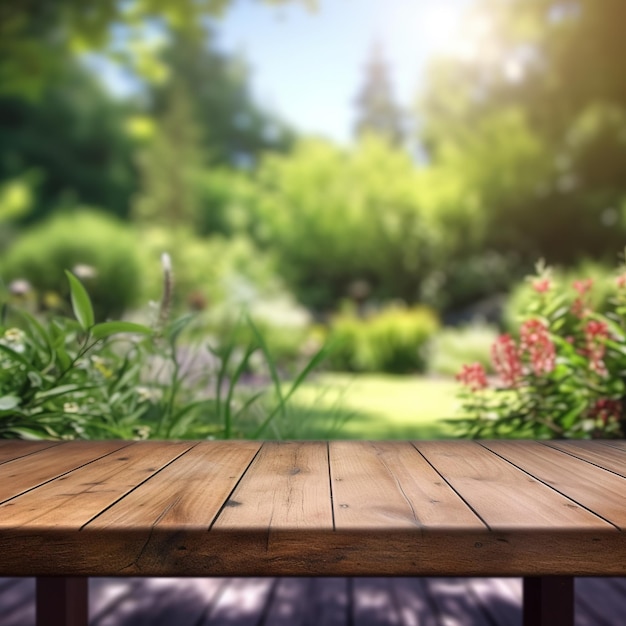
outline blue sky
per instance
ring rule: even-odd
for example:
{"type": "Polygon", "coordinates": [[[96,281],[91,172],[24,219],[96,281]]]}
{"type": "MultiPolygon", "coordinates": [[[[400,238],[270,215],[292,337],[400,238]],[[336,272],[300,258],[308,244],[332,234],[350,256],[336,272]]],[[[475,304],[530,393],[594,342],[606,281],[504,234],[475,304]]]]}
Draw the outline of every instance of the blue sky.
{"type": "Polygon", "coordinates": [[[380,41],[391,70],[391,78],[397,101],[404,106],[411,105],[420,86],[426,64],[431,56],[454,45],[455,28],[464,9],[470,5],[470,0],[327,0],[318,0],[319,9],[315,14],[296,1],[280,8],[249,0],[238,0],[217,24],[218,47],[226,51],[243,53],[252,71],[253,91],[260,103],[274,111],[301,131],[325,136],[344,144],[349,142],[354,118],[354,98],[363,81],[364,69],[373,41],[380,41]]]}

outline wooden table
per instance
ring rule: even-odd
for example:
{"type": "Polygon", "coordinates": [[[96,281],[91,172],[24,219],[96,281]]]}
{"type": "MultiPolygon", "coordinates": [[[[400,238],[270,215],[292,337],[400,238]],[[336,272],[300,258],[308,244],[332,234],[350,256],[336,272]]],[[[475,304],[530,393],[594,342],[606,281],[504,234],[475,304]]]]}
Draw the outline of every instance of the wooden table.
{"type": "Polygon", "coordinates": [[[524,576],[524,624],[573,625],[573,577],[577,575],[626,576],[626,442],[441,441],[221,442],[28,442],[0,441],[0,576],[37,576],[38,625],[87,623],[87,576],[524,576]]]}

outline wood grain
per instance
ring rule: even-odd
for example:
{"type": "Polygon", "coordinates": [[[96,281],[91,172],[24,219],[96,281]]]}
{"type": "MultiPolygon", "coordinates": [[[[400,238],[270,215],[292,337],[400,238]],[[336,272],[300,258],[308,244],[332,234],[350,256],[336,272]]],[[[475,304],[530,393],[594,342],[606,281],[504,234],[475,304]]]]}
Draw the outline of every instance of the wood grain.
{"type": "Polygon", "coordinates": [[[232,490],[244,473],[261,444],[257,442],[240,442],[235,446],[226,442],[204,442],[196,445],[161,472],[155,475],[123,499],[92,520],[86,527],[89,531],[104,530],[108,528],[123,529],[159,528],[176,530],[199,529],[204,531],[208,530],[232,490]]]}
{"type": "Polygon", "coordinates": [[[409,442],[348,442],[334,441],[329,444],[330,464],[335,522],[338,529],[357,528],[393,528],[400,527],[485,529],[484,525],[409,442]]]}
{"type": "Polygon", "coordinates": [[[598,441],[550,441],[543,444],[567,453],[577,458],[585,460],[593,464],[613,472],[621,476],[626,478],[626,450],[623,451],[617,448],[609,447],[598,441]]]}
{"type": "Polygon", "coordinates": [[[55,479],[0,506],[0,528],[20,528],[28,525],[51,528],[59,527],[79,529],[93,518],[139,485],[193,445],[189,443],[167,442],[140,442],[126,446],[116,454],[109,454],[55,479]]]}
{"type": "Polygon", "coordinates": [[[502,449],[499,442],[479,444],[475,442],[460,442],[454,447],[445,442],[425,441],[415,443],[416,447],[489,527],[494,530],[562,528],[578,530],[609,529],[608,523],[548,487],[539,480],[528,475],[490,451],[494,449],[502,449]]]}
{"type": "Polygon", "coordinates": [[[0,464],[21,457],[26,456],[53,446],[60,444],[62,442],[50,441],[25,441],[5,440],[0,442],[0,464]]]}
{"type": "Polygon", "coordinates": [[[74,441],[47,448],[35,454],[22,457],[0,465],[2,479],[0,483],[0,503],[5,501],[62,475],[70,471],[130,445],[128,441],[108,441],[104,442],[84,441],[74,441]]]}
{"type": "Polygon", "coordinates": [[[245,529],[265,530],[292,529],[333,528],[328,467],[327,443],[321,442],[265,442],[261,450],[235,490],[213,526],[214,530],[245,529]]]}
{"type": "Polygon", "coordinates": [[[562,452],[536,442],[504,441],[484,442],[485,447],[495,452],[567,498],[594,513],[622,530],[626,530],[626,479],[604,469],[579,460],[562,452]]]}
{"type": "Polygon", "coordinates": [[[257,576],[280,575],[312,576],[561,575],[626,575],[625,478],[616,471],[624,451],[605,442],[476,442],[472,441],[376,442],[349,441],[307,442],[206,441],[202,442],[66,442],[0,463],[0,555],[0,575],[39,576],[257,576]]]}

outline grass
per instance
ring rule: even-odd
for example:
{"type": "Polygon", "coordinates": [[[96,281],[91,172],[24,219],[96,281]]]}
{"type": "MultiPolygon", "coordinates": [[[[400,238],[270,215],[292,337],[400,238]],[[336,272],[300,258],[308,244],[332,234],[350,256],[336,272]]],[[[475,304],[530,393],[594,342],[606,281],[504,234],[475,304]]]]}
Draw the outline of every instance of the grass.
{"type": "Polygon", "coordinates": [[[287,417],[291,425],[284,423],[278,425],[284,437],[305,439],[324,438],[363,439],[430,439],[455,437],[454,427],[444,422],[445,418],[454,417],[458,384],[452,379],[413,376],[329,374],[324,374],[302,385],[293,397],[287,417]]]}

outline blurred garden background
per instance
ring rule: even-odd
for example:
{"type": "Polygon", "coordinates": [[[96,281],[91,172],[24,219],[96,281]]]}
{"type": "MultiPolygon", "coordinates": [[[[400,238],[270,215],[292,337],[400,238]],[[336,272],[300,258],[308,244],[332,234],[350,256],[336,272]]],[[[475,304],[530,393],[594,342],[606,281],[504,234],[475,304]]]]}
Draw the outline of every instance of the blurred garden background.
{"type": "MultiPolygon", "coordinates": [[[[4,304],[0,407],[7,436],[243,436],[381,438],[455,437],[456,375],[465,363],[481,363],[492,376],[491,347],[498,334],[516,331],[522,310],[537,292],[526,278],[542,257],[566,287],[583,278],[592,278],[594,303],[600,311],[616,292],[615,271],[626,243],[626,41],[624,0],[458,0],[434,14],[434,2],[170,0],[32,1],[0,5],[0,299],[4,304]],[[332,133],[332,110],[320,108],[318,129],[296,121],[257,93],[254,48],[237,52],[227,33],[267,28],[253,19],[260,11],[276,21],[287,38],[291,22],[318,28],[317,49],[293,41],[282,51],[297,69],[299,58],[319,60],[298,70],[313,91],[332,91],[333,59],[325,49],[358,56],[360,63],[347,82],[351,100],[338,114],[343,123],[341,139],[332,133]],[[152,353],[130,332],[96,354],[74,324],[67,269],[83,283],[93,306],[93,324],[120,319],[163,331],[152,353]],[[365,46],[349,39],[362,11],[375,21],[393,11],[406,39],[402,48],[394,47],[393,30],[368,30],[365,46]],[[416,58],[412,94],[396,88],[394,58],[409,72],[413,41],[416,58]],[[108,411],[118,416],[90,431],[95,416],[108,411]],[[151,379],[145,367],[162,366],[151,379]]],[[[103,326],[92,338],[100,341],[116,328],[103,326]]],[[[286,94],[303,88],[286,81],[279,87],[286,94]]]]}

